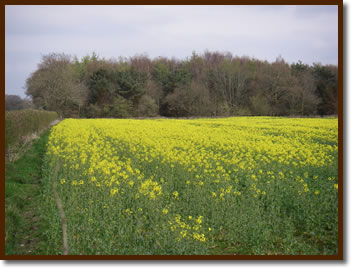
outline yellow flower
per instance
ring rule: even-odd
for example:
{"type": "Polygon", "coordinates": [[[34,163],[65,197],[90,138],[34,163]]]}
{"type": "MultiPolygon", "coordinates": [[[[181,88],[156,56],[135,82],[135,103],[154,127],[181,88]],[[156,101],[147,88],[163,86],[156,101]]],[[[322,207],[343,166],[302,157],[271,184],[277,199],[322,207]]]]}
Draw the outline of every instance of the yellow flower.
{"type": "Polygon", "coordinates": [[[181,216],[178,214],[177,213],[175,219],[176,223],[180,223],[181,221],[181,216]]]}
{"type": "Polygon", "coordinates": [[[131,209],[127,208],[129,209],[126,209],[125,211],[128,215],[129,216],[133,213],[131,209]]]}
{"type": "Polygon", "coordinates": [[[309,190],[308,185],[305,183],[303,184],[304,188],[304,192],[308,192],[309,190]]]}
{"type": "Polygon", "coordinates": [[[196,221],[197,221],[198,224],[201,224],[203,219],[203,216],[199,216],[196,221]]]}
{"type": "Polygon", "coordinates": [[[112,196],[116,194],[116,192],[117,194],[119,190],[116,188],[114,188],[110,190],[110,195],[112,196]]]}
{"type": "Polygon", "coordinates": [[[155,200],[156,198],[156,196],[154,192],[153,191],[149,193],[150,197],[151,200],[155,200]]]}
{"type": "Polygon", "coordinates": [[[167,214],[168,213],[168,209],[164,208],[162,211],[163,214],[167,214]]]}
{"type": "Polygon", "coordinates": [[[206,239],[204,234],[193,233],[193,238],[202,242],[206,242],[206,239]]]}
{"type": "Polygon", "coordinates": [[[151,200],[155,200],[156,198],[156,196],[160,196],[162,193],[162,188],[158,183],[154,181],[150,178],[142,183],[138,191],[142,194],[146,196],[149,195],[149,196],[151,200]]]}
{"type": "Polygon", "coordinates": [[[188,231],[184,230],[180,232],[180,234],[184,239],[186,237],[187,233],[187,232],[188,231]]]}
{"type": "Polygon", "coordinates": [[[65,179],[61,179],[60,182],[62,184],[66,183],[66,180],[65,179]]]}
{"type": "Polygon", "coordinates": [[[173,191],[173,196],[177,199],[179,196],[179,194],[176,190],[174,193],[173,191]]]}

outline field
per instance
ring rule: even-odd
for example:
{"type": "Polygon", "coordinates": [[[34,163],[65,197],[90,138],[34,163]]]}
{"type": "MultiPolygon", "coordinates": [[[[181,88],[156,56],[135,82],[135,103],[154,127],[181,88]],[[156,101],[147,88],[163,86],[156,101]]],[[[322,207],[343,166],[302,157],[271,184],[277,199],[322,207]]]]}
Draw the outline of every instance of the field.
{"type": "Polygon", "coordinates": [[[42,212],[51,228],[46,234],[48,239],[47,254],[62,254],[62,224],[53,193],[54,184],[62,203],[67,225],[67,235],[69,254],[124,254],[310,254],[337,254],[338,218],[338,137],[337,118],[299,118],[237,117],[239,118],[181,120],[175,119],[134,120],[130,119],[67,119],[51,129],[43,172],[44,195],[42,212]],[[54,169],[58,169],[57,177],[54,169]]]}

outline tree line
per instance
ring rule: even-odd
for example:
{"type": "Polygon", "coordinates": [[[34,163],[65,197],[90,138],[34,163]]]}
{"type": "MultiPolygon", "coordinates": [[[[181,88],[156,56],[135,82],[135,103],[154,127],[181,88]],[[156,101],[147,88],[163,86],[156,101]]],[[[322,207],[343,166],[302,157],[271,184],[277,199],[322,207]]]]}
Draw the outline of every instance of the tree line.
{"type": "Polygon", "coordinates": [[[17,95],[5,94],[5,111],[7,111],[20,110],[33,108],[33,105],[30,99],[26,98],[21,98],[21,97],[17,95]]]}
{"type": "Polygon", "coordinates": [[[272,63],[248,57],[240,57],[227,53],[206,51],[201,55],[194,53],[186,59],[180,59],[160,57],[152,59],[145,55],[139,55],[129,58],[108,59],[102,58],[93,53],[80,59],[64,54],[50,54],[43,56],[37,68],[26,81],[26,94],[31,97],[34,106],[40,109],[55,111],[63,117],[110,118],[143,117],[161,116],[174,117],[203,116],[265,115],[274,116],[304,116],[337,114],[338,76],[338,66],[317,64],[310,65],[300,62],[289,64],[280,56],[272,63]]]}

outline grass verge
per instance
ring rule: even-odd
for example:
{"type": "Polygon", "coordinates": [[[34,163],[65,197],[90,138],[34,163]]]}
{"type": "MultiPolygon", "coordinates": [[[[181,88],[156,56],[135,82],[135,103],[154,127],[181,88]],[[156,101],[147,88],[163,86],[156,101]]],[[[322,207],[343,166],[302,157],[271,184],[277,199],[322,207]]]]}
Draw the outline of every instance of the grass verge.
{"type": "Polygon", "coordinates": [[[46,151],[46,146],[50,130],[46,130],[38,139],[34,141],[27,151],[15,162],[9,162],[5,164],[5,255],[21,255],[42,254],[43,240],[45,232],[45,228],[44,224],[41,220],[40,203],[41,181],[43,157],[46,151]]]}

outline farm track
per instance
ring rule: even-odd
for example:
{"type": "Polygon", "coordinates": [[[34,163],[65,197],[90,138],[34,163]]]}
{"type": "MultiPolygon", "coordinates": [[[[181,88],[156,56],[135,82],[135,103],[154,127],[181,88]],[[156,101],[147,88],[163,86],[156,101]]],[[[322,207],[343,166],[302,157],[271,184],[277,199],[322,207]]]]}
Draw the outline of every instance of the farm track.
{"type": "Polygon", "coordinates": [[[6,236],[5,241],[6,251],[6,255],[39,255],[43,254],[45,239],[45,234],[46,223],[43,219],[43,214],[41,210],[42,200],[41,201],[42,185],[42,168],[43,160],[46,150],[46,145],[49,132],[47,129],[39,138],[34,140],[28,146],[27,150],[15,161],[5,163],[6,191],[5,203],[6,211],[5,218],[6,226],[6,236]]]}

